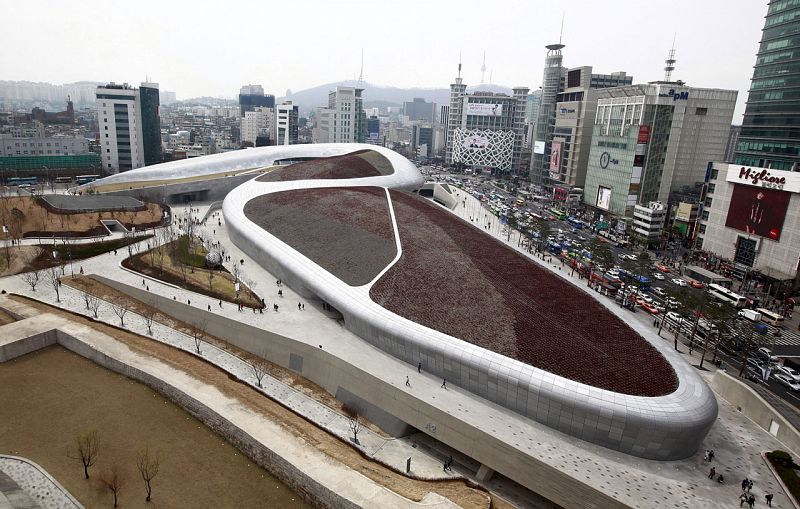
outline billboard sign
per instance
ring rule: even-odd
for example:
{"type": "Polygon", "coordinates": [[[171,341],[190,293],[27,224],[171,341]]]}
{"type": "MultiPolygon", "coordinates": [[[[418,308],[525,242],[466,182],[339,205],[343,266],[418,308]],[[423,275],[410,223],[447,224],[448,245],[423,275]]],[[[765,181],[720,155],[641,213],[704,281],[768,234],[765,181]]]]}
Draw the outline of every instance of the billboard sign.
{"type": "Polygon", "coordinates": [[[545,141],[534,141],[534,144],[533,153],[538,154],[544,154],[545,152],[545,148],[546,144],[545,141]]]}
{"type": "Polygon", "coordinates": [[[611,193],[611,189],[606,187],[600,186],[598,189],[597,199],[596,206],[601,209],[605,210],[609,210],[610,205],[611,193]]]}
{"type": "Polygon", "coordinates": [[[552,142],[551,147],[551,153],[550,164],[549,168],[551,173],[559,173],[560,166],[561,160],[561,154],[562,142],[552,142]]]}
{"type": "Polygon", "coordinates": [[[485,149],[489,147],[490,143],[488,138],[479,134],[467,135],[461,145],[466,149],[473,149],[471,150],[485,149]]]}
{"type": "Polygon", "coordinates": [[[726,226],[751,234],[777,241],[780,237],[791,194],[787,192],[771,189],[766,189],[749,185],[735,184],[726,220],[726,226]]]}
{"type": "Polygon", "coordinates": [[[640,125],[638,134],[637,143],[644,144],[649,143],[650,135],[650,125],[640,125]]]}
{"type": "Polygon", "coordinates": [[[469,102],[467,105],[467,115],[490,116],[502,116],[503,105],[495,103],[481,103],[469,102]]]}
{"type": "Polygon", "coordinates": [[[751,167],[729,164],[726,177],[726,181],[744,185],[786,191],[793,193],[800,193],[800,172],[795,172],[751,167]]]}

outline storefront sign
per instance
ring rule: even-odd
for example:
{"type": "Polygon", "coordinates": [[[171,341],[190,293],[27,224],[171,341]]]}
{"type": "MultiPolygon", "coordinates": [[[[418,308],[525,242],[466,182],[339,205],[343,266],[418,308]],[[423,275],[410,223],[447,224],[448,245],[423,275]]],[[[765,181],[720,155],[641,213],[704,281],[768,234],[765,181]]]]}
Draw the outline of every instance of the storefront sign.
{"type": "Polygon", "coordinates": [[[795,193],[800,193],[800,172],[795,172],[751,167],[729,164],[726,177],[726,181],[734,183],[779,190],[795,193]]]}

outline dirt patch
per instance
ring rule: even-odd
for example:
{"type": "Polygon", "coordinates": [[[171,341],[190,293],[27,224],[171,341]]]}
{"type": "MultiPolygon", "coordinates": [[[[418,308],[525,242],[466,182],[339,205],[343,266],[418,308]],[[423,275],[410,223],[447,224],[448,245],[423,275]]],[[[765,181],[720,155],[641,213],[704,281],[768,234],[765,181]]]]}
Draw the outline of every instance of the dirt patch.
{"type": "Polygon", "coordinates": [[[278,424],[328,456],[395,492],[410,499],[420,501],[428,492],[433,491],[466,508],[486,508],[490,502],[487,492],[472,487],[462,480],[432,481],[414,480],[371,460],[342,440],[319,428],[314,424],[248,386],[232,379],[228,374],[213,365],[177,349],[138,335],[64,311],[18,295],[10,297],[42,310],[70,318],[118,339],[134,350],[144,355],[152,356],[213,386],[228,396],[239,400],[240,404],[278,424]]]}
{"type": "Polygon", "coordinates": [[[375,302],[404,317],[444,333],[575,381],[624,394],[653,397],[672,393],[677,387],[677,377],[671,366],[658,351],[624,322],[585,292],[546,270],[516,251],[451,214],[410,193],[390,191],[403,250],[402,258],[371,288],[370,295],[375,302]]]}
{"type": "Polygon", "coordinates": [[[166,208],[159,204],[145,202],[145,211],[111,211],[84,213],[62,213],[51,211],[37,197],[21,196],[19,197],[0,197],[0,221],[9,227],[11,238],[60,237],[84,237],[109,234],[107,230],[102,224],[100,220],[117,220],[130,230],[134,226],[139,230],[161,226],[166,208]]]}
{"type": "Polygon", "coordinates": [[[395,258],[397,251],[386,195],[383,188],[371,187],[331,188],[293,190],[267,194],[253,198],[244,205],[244,214],[253,222],[343,281],[350,286],[359,286],[369,283],[395,258]]]}
{"type": "Polygon", "coordinates": [[[25,245],[23,246],[10,246],[0,249],[0,277],[17,274],[26,270],[31,260],[37,259],[43,252],[41,248],[34,246],[25,245]]]}
{"type": "Polygon", "coordinates": [[[146,386],[105,369],[59,346],[53,346],[0,365],[0,452],[29,458],[42,466],[87,507],[112,507],[113,495],[99,487],[100,475],[116,463],[128,480],[120,494],[120,507],[260,507],[264,500],[274,500],[276,506],[307,507],[300,497],[186,412],[146,386]],[[97,464],[89,470],[91,479],[85,481],[81,463],[66,456],[66,448],[72,446],[77,435],[95,428],[101,438],[97,464]],[[160,471],[154,481],[152,504],[146,504],[144,486],[136,468],[136,453],[147,446],[160,457],[160,471]]]}

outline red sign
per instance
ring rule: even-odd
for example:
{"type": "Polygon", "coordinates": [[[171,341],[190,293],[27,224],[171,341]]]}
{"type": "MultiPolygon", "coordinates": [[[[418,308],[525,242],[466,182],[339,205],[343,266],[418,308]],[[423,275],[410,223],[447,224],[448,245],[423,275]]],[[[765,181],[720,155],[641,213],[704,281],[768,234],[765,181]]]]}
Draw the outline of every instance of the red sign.
{"type": "Polygon", "coordinates": [[[637,143],[649,143],[650,133],[650,125],[640,125],[639,130],[638,136],[637,143]]]}

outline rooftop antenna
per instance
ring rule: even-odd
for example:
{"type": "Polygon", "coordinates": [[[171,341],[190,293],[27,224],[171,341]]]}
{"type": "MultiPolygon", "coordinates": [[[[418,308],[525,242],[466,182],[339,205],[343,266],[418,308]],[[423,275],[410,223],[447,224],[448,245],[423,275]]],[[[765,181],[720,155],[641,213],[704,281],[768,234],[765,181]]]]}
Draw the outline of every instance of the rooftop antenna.
{"type": "Polygon", "coordinates": [[[363,81],[363,72],[364,58],[363,47],[361,50],[361,63],[360,72],[358,80],[358,85],[361,86],[363,81]]]}
{"type": "Polygon", "coordinates": [[[460,49],[459,54],[458,73],[458,74],[457,78],[461,79],[462,60],[462,53],[460,49]]]}
{"type": "Polygon", "coordinates": [[[485,59],[485,52],[484,50],[483,57],[483,62],[481,68],[481,84],[485,84],[485,74],[486,70],[485,59]]]}
{"type": "Polygon", "coordinates": [[[563,31],[564,23],[565,13],[562,12],[562,19],[560,32],[559,39],[559,44],[562,44],[563,31]]]}
{"type": "Polygon", "coordinates": [[[665,81],[670,83],[672,73],[675,68],[676,59],[675,58],[675,43],[676,33],[673,38],[672,48],[669,50],[668,57],[665,61],[666,65],[664,68],[665,74],[665,81]]]}

